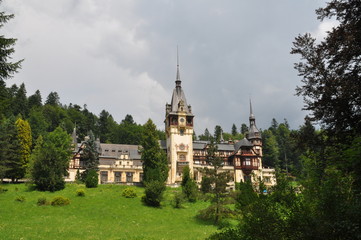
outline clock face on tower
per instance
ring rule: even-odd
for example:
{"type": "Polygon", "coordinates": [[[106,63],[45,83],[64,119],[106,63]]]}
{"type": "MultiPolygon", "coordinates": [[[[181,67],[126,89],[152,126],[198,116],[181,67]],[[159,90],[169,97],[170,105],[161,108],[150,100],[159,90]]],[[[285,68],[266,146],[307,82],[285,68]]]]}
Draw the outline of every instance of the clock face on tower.
{"type": "Polygon", "coordinates": [[[181,150],[185,150],[185,145],[183,143],[179,145],[179,149],[181,150]]]}
{"type": "Polygon", "coordinates": [[[178,120],[182,123],[186,122],[184,121],[186,120],[182,117],[178,120]]]}

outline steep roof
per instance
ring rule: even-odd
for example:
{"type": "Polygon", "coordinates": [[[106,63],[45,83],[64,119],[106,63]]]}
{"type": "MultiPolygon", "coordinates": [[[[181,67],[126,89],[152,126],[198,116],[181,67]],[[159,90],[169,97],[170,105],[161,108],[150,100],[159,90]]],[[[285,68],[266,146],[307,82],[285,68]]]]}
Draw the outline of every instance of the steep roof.
{"type": "Polygon", "coordinates": [[[252,143],[248,140],[248,139],[244,138],[242,140],[235,143],[234,146],[234,150],[237,151],[242,147],[253,147],[252,143]]]}
{"type": "Polygon", "coordinates": [[[176,112],[180,111],[179,107],[183,107],[183,112],[184,112],[188,115],[192,115],[190,105],[187,104],[187,101],[183,90],[181,86],[180,74],[179,67],[178,56],[177,58],[177,67],[176,82],[175,80],[176,85],[175,89],[173,91],[171,102],[171,104],[167,104],[169,107],[168,111],[172,113],[176,113],[176,112]]]}

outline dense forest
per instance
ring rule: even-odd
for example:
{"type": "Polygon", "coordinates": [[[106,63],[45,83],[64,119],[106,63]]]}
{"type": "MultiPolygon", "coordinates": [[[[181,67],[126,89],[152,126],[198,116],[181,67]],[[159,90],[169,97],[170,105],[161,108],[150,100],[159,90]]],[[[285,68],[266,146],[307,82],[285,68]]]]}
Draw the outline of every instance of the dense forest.
{"type": "MultiPolygon", "coordinates": [[[[233,216],[240,222],[238,226],[223,229],[221,233],[213,234],[212,239],[361,239],[361,78],[361,2],[357,0],[333,0],[315,11],[319,20],[334,18],[340,23],[327,33],[327,37],[319,42],[308,33],[296,37],[290,53],[300,55],[300,62],[294,64],[301,79],[301,85],[296,88],[297,95],[304,97],[305,107],[311,114],[305,117],[305,123],[296,130],[291,130],[286,120],[279,124],[275,118],[270,121],[270,127],[262,131],[264,157],[263,162],[264,166],[275,167],[277,174],[277,185],[267,194],[263,194],[261,187],[255,188],[248,183],[240,183],[234,197],[236,210],[233,216]],[[313,124],[318,124],[322,127],[317,131],[313,124]]],[[[71,132],[76,126],[79,142],[91,131],[103,142],[114,143],[141,144],[145,126],[135,123],[132,116],[128,115],[119,123],[114,120],[111,114],[104,110],[98,115],[93,114],[86,108],[75,104],[63,105],[57,93],[52,91],[43,102],[40,90],[29,96],[24,85],[7,87],[5,81],[12,77],[21,66],[21,62],[9,62],[16,39],[0,37],[0,179],[5,177],[14,180],[24,177],[32,164],[37,164],[44,156],[51,158],[54,152],[60,153],[54,161],[60,163],[64,156],[70,156],[68,152],[71,132]]],[[[239,128],[234,124],[231,128],[231,133],[223,132],[222,126],[216,126],[213,135],[206,128],[204,133],[193,138],[200,140],[214,139],[218,142],[230,139],[242,139],[247,130],[247,125],[242,123],[239,128]]],[[[0,27],[14,16],[2,13],[0,17],[0,27]]],[[[165,139],[164,132],[157,130],[158,139],[165,139]]],[[[66,164],[61,163],[55,170],[64,171],[66,164]]],[[[40,164],[39,169],[44,165],[40,164]]]]}

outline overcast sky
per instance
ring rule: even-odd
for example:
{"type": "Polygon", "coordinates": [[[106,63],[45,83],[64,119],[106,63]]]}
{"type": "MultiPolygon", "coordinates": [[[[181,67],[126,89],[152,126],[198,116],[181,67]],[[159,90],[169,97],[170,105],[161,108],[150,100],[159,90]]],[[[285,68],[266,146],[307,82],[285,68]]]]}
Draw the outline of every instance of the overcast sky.
{"type": "Polygon", "coordinates": [[[22,68],[16,76],[7,82],[8,85],[25,83],[29,95],[40,89],[44,101],[51,91],[57,91],[63,104],[73,103],[82,106],[86,104],[88,109],[97,115],[104,109],[111,113],[116,121],[120,122],[126,114],[131,114],[137,123],[144,124],[149,117],[162,129],[164,128],[165,104],[170,103],[172,91],[175,86],[177,53],[177,45],[179,46],[180,74],[187,101],[195,115],[195,129],[197,134],[202,134],[207,127],[212,134],[215,125],[221,125],[225,132],[230,132],[233,122],[239,127],[243,123],[248,123],[250,97],[258,128],[267,129],[274,117],[281,123],[285,117],[293,129],[298,129],[307,113],[301,110],[303,106],[302,98],[295,96],[295,87],[301,83],[293,64],[299,60],[299,56],[289,55],[295,37],[299,34],[310,32],[321,39],[334,22],[328,21],[321,23],[316,18],[315,9],[325,5],[325,1],[317,0],[259,0],[255,1],[237,0],[185,0],[181,1],[163,0],[129,0],[125,1],[115,0],[4,0],[0,8],[8,13],[14,13],[15,17],[1,31],[7,37],[17,37],[15,60],[25,58],[22,68]]]}

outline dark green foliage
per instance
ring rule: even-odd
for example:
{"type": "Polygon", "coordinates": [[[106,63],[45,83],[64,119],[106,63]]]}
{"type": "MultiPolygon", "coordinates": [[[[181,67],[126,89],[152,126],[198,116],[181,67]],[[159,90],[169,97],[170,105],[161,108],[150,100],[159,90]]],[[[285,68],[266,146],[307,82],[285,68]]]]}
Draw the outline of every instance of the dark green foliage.
{"type": "Polygon", "coordinates": [[[69,161],[71,153],[71,137],[59,127],[52,132],[47,135],[44,140],[40,137],[37,141],[36,145],[31,157],[33,162],[32,177],[37,189],[43,191],[55,191],[63,189],[65,187],[64,176],[68,175],[67,170],[69,165],[69,161]]]}
{"type": "Polygon", "coordinates": [[[142,153],[141,157],[143,162],[143,170],[144,176],[143,180],[145,187],[145,195],[142,199],[145,204],[151,206],[155,207],[159,207],[165,190],[165,183],[167,179],[168,175],[168,167],[167,158],[165,152],[161,149],[158,141],[157,136],[156,128],[153,122],[149,119],[144,126],[144,136],[142,140],[142,147],[141,151],[142,153]]]}
{"type": "Polygon", "coordinates": [[[214,138],[217,143],[220,142],[221,136],[223,131],[221,127],[222,126],[216,125],[214,131],[214,138]]]}
{"type": "Polygon", "coordinates": [[[25,196],[17,196],[15,199],[15,201],[20,202],[25,202],[26,200],[25,196]]]}
{"type": "Polygon", "coordinates": [[[142,147],[141,151],[142,153],[141,157],[143,162],[143,169],[144,175],[143,182],[155,181],[154,180],[161,182],[165,182],[168,177],[168,167],[167,158],[165,153],[160,147],[157,136],[156,127],[153,122],[149,119],[144,126],[144,135],[142,141],[142,147]]]}
{"type": "Polygon", "coordinates": [[[137,197],[137,195],[134,189],[129,187],[128,187],[124,189],[122,193],[122,196],[128,198],[133,198],[137,197]]]}
{"type": "Polygon", "coordinates": [[[181,186],[182,186],[182,191],[184,195],[189,202],[195,202],[197,199],[198,192],[198,188],[196,183],[191,177],[190,168],[187,166],[183,168],[183,174],[181,186]]]}
{"type": "Polygon", "coordinates": [[[42,105],[42,99],[41,94],[39,90],[36,90],[36,91],[33,95],[29,96],[28,101],[28,108],[31,109],[35,107],[41,107],[42,105]]]}
{"type": "Polygon", "coordinates": [[[361,73],[360,62],[361,22],[360,15],[361,2],[357,0],[333,0],[323,8],[317,9],[316,13],[321,21],[325,19],[335,18],[340,22],[338,26],[329,31],[327,36],[320,43],[308,33],[298,36],[295,41],[291,53],[300,55],[301,61],[295,64],[295,68],[301,77],[303,85],[297,88],[297,95],[304,97],[305,109],[312,111],[312,120],[321,122],[323,126],[337,137],[344,138],[345,134],[361,133],[361,117],[360,113],[361,103],[361,73]]]}
{"type": "Polygon", "coordinates": [[[241,126],[241,134],[243,134],[243,135],[247,133],[248,132],[248,128],[246,124],[244,122],[241,126]]]}
{"type": "Polygon", "coordinates": [[[160,207],[162,199],[163,199],[163,194],[166,188],[165,185],[165,183],[158,180],[152,180],[154,181],[149,181],[145,183],[145,196],[142,197],[142,200],[146,205],[154,207],[160,207]]]}
{"type": "Polygon", "coordinates": [[[85,190],[83,189],[77,189],[76,192],[76,196],[83,197],[85,196],[85,190]]]}
{"type": "Polygon", "coordinates": [[[203,135],[199,135],[199,140],[204,141],[209,141],[211,136],[208,129],[206,128],[203,135]]]}
{"type": "Polygon", "coordinates": [[[225,206],[228,193],[226,189],[228,185],[227,184],[231,178],[229,171],[222,171],[223,161],[221,158],[216,155],[217,150],[217,146],[212,138],[208,146],[207,151],[206,161],[213,168],[204,168],[204,176],[210,179],[211,187],[211,192],[213,196],[211,201],[212,203],[208,208],[201,211],[198,216],[202,219],[206,219],[213,220],[216,225],[220,224],[223,218],[226,218],[230,212],[231,212],[229,208],[225,206]]]}
{"type": "Polygon", "coordinates": [[[235,124],[232,125],[231,133],[234,137],[235,136],[238,134],[237,128],[235,124]]]}
{"type": "Polygon", "coordinates": [[[98,180],[99,182],[98,175],[98,174],[96,170],[92,169],[88,170],[85,170],[86,174],[84,174],[85,178],[85,181],[84,181],[87,188],[96,188],[98,185],[98,180]]]}
{"type": "Polygon", "coordinates": [[[0,121],[0,181],[5,177],[10,178],[13,182],[22,177],[24,172],[22,167],[21,158],[21,146],[20,142],[18,138],[18,132],[16,128],[14,116],[9,118],[2,121],[0,121]]]}
{"type": "Polygon", "coordinates": [[[48,96],[45,102],[46,106],[47,105],[59,106],[60,104],[60,98],[57,92],[51,92],[48,96]]]}
{"type": "Polygon", "coordinates": [[[49,202],[45,197],[40,197],[42,198],[38,198],[37,203],[38,206],[43,206],[51,204],[49,202]]]}
{"type": "Polygon", "coordinates": [[[212,185],[212,179],[206,176],[204,176],[203,178],[202,176],[201,186],[201,190],[204,194],[206,193],[210,193],[212,189],[211,183],[212,185]]]}
{"type": "MultiPolygon", "coordinates": [[[[21,69],[21,64],[22,60],[17,62],[11,62],[8,60],[12,58],[11,56],[15,51],[13,47],[15,45],[16,39],[12,38],[7,38],[2,35],[0,37],[0,81],[2,81],[12,77],[13,74],[17,72],[20,67],[21,69]]],[[[12,18],[15,16],[12,14],[7,15],[5,12],[0,12],[0,28],[12,18]]],[[[0,3],[1,5],[1,0],[0,3]]]]}
{"type": "Polygon", "coordinates": [[[173,203],[173,207],[176,208],[183,208],[183,204],[185,200],[184,195],[182,192],[176,192],[174,195],[173,203]]]}
{"type": "Polygon", "coordinates": [[[68,198],[60,196],[56,196],[58,197],[54,197],[50,204],[53,206],[63,206],[68,205],[70,204],[70,200],[68,198]]]}

